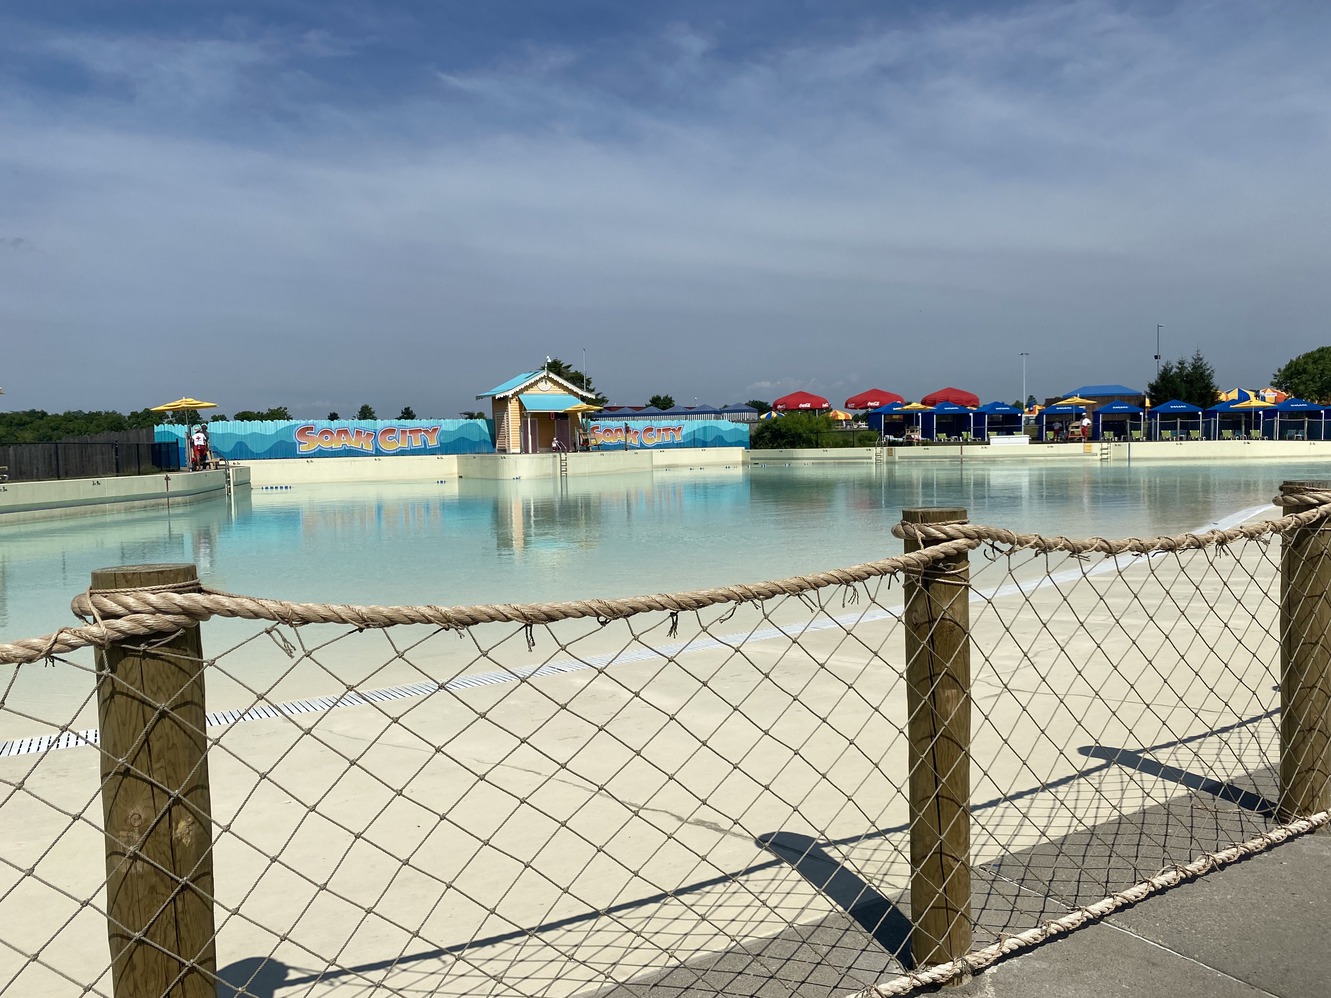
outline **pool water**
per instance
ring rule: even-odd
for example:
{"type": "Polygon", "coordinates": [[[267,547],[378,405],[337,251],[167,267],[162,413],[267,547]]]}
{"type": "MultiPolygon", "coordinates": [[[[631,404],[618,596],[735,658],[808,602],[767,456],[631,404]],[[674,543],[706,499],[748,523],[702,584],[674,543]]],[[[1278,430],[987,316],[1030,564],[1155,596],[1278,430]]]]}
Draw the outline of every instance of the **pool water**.
{"type": "Polygon", "coordinates": [[[957,506],[968,509],[971,520],[1018,530],[1073,536],[1155,536],[1202,528],[1217,520],[1268,503],[1282,481],[1319,478],[1325,464],[1287,463],[1056,465],[793,465],[533,481],[452,480],[433,483],[357,483],[262,490],[185,506],[0,526],[0,639],[41,635],[72,622],[68,599],[87,586],[92,569],[123,564],[194,561],[206,586],[230,591],[302,601],[460,604],[552,600],[662,592],[776,578],[874,560],[902,551],[890,530],[904,507],[957,506]]]}

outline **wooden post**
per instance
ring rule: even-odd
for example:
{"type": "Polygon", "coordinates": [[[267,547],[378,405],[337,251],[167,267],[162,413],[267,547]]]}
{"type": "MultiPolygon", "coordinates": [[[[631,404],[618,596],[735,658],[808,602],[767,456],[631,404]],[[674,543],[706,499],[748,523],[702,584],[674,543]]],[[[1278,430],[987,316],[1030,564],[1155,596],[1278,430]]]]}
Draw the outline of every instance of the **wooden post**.
{"type": "MultiPolygon", "coordinates": [[[[112,962],[112,988],[115,998],[216,998],[210,795],[206,757],[204,683],[200,631],[195,625],[173,635],[150,635],[118,642],[97,655],[102,789],[106,852],[108,929],[112,962]]],[[[169,585],[181,592],[199,588],[194,565],[147,565],[94,570],[91,583],[93,590],[130,589],[169,585]]]]}
{"type": "MultiPolygon", "coordinates": [[[[971,719],[968,557],[963,553],[906,576],[905,624],[909,759],[912,957],[915,967],[944,963],[964,956],[972,942],[969,808],[971,719]]],[[[967,523],[965,509],[904,509],[902,519],[907,524],[967,523]]],[[[909,553],[926,546],[907,538],[904,549],[909,553]]]]}
{"type": "MultiPolygon", "coordinates": [[[[1280,784],[1278,813],[1282,820],[1308,816],[1331,807],[1331,523],[1322,522],[1285,533],[1282,540],[1280,626],[1281,648],[1281,719],[1280,784]]],[[[1331,482],[1287,482],[1281,485],[1281,495],[1295,497],[1306,491],[1331,491],[1331,482]]],[[[1290,513],[1311,508],[1307,505],[1287,507],[1290,513]]]]}

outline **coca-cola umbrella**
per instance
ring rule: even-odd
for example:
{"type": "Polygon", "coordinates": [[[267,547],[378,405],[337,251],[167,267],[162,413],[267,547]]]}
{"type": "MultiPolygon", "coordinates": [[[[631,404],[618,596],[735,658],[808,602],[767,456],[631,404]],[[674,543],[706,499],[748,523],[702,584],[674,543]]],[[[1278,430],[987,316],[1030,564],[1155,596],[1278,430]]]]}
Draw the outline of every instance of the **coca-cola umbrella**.
{"type": "Polygon", "coordinates": [[[894,402],[905,403],[904,397],[895,393],[880,389],[871,389],[845,399],[845,408],[849,410],[873,410],[894,402]]]}
{"type": "Polygon", "coordinates": [[[798,391],[778,398],[773,402],[772,408],[777,411],[804,411],[825,410],[831,408],[829,401],[825,398],[808,392],[798,391]]]}
{"type": "Polygon", "coordinates": [[[953,387],[945,387],[922,397],[921,402],[927,406],[933,406],[945,401],[959,405],[974,408],[980,404],[978,396],[970,392],[953,387]]]}

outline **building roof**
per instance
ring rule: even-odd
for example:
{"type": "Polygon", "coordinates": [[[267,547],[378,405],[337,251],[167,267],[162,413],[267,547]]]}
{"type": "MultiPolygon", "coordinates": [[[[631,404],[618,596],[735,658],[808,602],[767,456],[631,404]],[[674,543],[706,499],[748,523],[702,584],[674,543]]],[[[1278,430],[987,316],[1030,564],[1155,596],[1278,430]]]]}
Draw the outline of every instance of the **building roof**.
{"type": "Polygon", "coordinates": [[[578,396],[579,400],[592,398],[595,394],[584,390],[557,375],[542,369],[518,375],[484,393],[478,394],[475,398],[501,398],[517,394],[544,378],[548,379],[554,384],[566,389],[571,394],[578,396]]]}
{"type": "Polygon", "coordinates": [[[1144,395],[1144,391],[1117,384],[1104,384],[1102,385],[1088,385],[1079,387],[1068,393],[1063,397],[1073,397],[1078,396],[1090,399],[1123,396],[1137,396],[1144,395]]]}

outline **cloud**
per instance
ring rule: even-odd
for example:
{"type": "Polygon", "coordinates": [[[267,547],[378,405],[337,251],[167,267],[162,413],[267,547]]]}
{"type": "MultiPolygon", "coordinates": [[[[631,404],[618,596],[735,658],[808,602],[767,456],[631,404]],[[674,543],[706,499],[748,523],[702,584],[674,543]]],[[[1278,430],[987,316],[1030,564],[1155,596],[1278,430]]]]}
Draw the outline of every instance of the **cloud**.
{"type": "Polygon", "coordinates": [[[857,22],[855,30],[803,31],[798,18],[740,51],[730,28],[698,13],[613,36],[506,39],[466,58],[418,58],[405,70],[384,64],[407,30],[390,18],[365,42],[346,41],[340,26],[280,28],[259,24],[184,35],[137,31],[37,32],[40,50],[76,65],[93,86],[60,89],[28,81],[0,96],[0,170],[19,195],[0,205],[0,227],[44,249],[0,262],[0,319],[26,335],[8,374],[10,405],[127,407],[179,376],[197,378],[181,390],[228,397],[227,409],[296,405],[450,412],[470,408],[472,396],[548,354],[579,358],[614,401],[636,402],[657,391],[721,402],[807,387],[825,393],[880,384],[912,397],[951,382],[990,397],[1017,397],[1024,349],[1031,390],[1045,396],[1092,380],[1143,384],[1153,373],[1155,322],[1165,322],[1167,357],[1204,349],[1224,382],[1258,382],[1292,355],[1319,345],[1328,286],[1322,271],[1331,80],[1308,24],[1235,5],[1151,13],[1104,2],[1018,6],[990,14],[857,22]],[[54,334],[79,351],[106,349],[117,378],[53,371],[54,334]]]}

